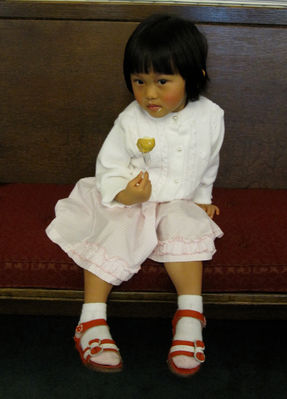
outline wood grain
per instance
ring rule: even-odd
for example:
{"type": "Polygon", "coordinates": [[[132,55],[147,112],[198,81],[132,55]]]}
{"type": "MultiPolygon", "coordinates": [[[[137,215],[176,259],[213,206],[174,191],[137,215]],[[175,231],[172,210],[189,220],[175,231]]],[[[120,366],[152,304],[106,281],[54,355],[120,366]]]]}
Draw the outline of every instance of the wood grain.
{"type": "MultiPolygon", "coordinates": [[[[147,11],[156,10],[151,5],[144,7],[121,5],[86,4],[70,3],[65,4],[0,2],[0,182],[26,182],[75,183],[79,178],[93,175],[96,156],[117,115],[132,99],[125,86],[122,71],[123,50],[127,39],[139,21],[145,17],[147,11]]],[[[227,26],[225,17],[221,16],[216,24],[206,24],[208,11],[202,6],[198,25],[207,35],[210,47],[208,64],[211,80],[208,96],[225,110],[226,136],[221,155],[221,165],[216,185],[223,187],[238,187],[287,188],[287,146],[286,123],[287,81],[286,67],[287,61],[287,34],[286,25],[275,26],[270,18],[270,25],[262,24],[260,9],[256,20],[258,24],[250,26],[250,17],[241,15],[240,25],[233,18],[233,11],[229,6],[223,10],[229,17],[227,26]]],[[[194,7],[175,6],[172,11],[193,17],[194,7]]],[[[218,9],[213,7],[214,14],[218,13],[218,9]]],[[[162,5],[161,10],[170,10],[162,5]]]]}
{"type": "Polygon", "coordinates": [[[148,4],[123,3],[91,2],[79,2],[59,1],[55,2],[43,1],[0,1],[0,16],[7,18],[43,19],[96,20],[122,21],[129,22],[140,21],[153,13],[169,13],[190,18],[197,23],[208,23],[272,25],[286,25],[287,21],[287,9],[279,8],[232,6],[205,6],[177,4],[162,4],[158,3],[148,4]]]}
{"type": "MultiPolygon", "coordinates": [[[[286,320],[287,312],[287,302],[286,295],[282,294],[240,293],[203,293],[205,308],[205,314],[208,319],[245,319],[258,320],[262,319],[270,320],[279,319],[286,320]]],[[[81,309],[83,298],[83,291],[62,290],[2,288],[0,291],[0,314],[66,315],[75,316],[79,314],[81,309]]],[[[176,294],[169,293],[149,292],[122,292],[114,290],[111,294],[109,302],[109,312],[110,316],[122,317],[172,317],[176,308],[176,294]]]]}

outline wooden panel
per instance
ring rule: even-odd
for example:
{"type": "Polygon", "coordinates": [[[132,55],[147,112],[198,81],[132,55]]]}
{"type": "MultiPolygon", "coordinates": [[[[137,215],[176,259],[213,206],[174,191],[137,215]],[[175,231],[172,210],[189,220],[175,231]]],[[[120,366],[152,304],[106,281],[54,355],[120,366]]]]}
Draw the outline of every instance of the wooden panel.
{"type": "Polygon", "coordinates": [[[287,9],[281,9],[262,7],[246,7],[240,6],[236,7],[212,6],[208,6],[169,4],[161,4],[157,3],[149,4],[122,3],[92,2],[80,2],[58,1],[55,3],[47,1],[12,1],[6,2],[0,1],[0,17],[13,18],[76,19],[122,21],[140,21],[153,13],[162,13],[164,12],[187,17],[198,23],[252,24],[265,25],[263,24],[287,25],[287,9]]]}
{"type": "Polygon", "coordinates": [[[104,138],[118,113],[132,99],[125,87],[122,76],[122,56],[124,43],[135,25],[127,23],[115,23],[112,36],[110,22],[36,21],[0,20],[0,52],[1,56],[0,73],[0,127],[1,137],[0,168],[0,181],[5,182],[13,181],[32,182],[56,182],[60,183],[73,182],[82,176],[93,175],[96,156],[104,138]]]}
{"type": "MultiPolygon", "coordinates": [[[[68,20],[65,12],[62,20],[10,19],[0,19],[0,176],[0,182],[33,182],[74,183],[81,177],[93,175],[96,156],[103,141],[118,113],[133,99],[126,89],[122,74],[122,56],[125,43],[131,32],[137,25],[136,19],[145,15],[145,9],[131,7],[130,17],[135,17],[135,22],[99,21],[89,21],[79,4],[53,5],[56,10],[70,8],[80,20],[68,20]]],[[[285,26],[212,25],[198,24],[206,34],[210,44],[209,67],[211,79],[209,97],[220,104],[226,113],[226,135],[217,185],[224,187],[254,187],[287,188],[286,119],[285,115],[287,86],[286,66],[287,62],[287,31],[285,26]]],[[[89,4],[93,11],[91,18],[105,18],[103,8],[89,4]]],[[[28,18],[30,10],[40,10],[35,2],[26,9],[28,18]]],[[[123,13],[126,8],[114,8],[123,13]]],[[[50,11],[53,6],[43,3],[50,11]]],[[[110,20],[117,17],[112,13],[110,20]]]]}
{"type": "Polygon", "coordinates": [[[209,69],[211,78],[210,97],[225,109],[226,135],[224,144],[221,154],[221,166],[216,185],[223,187],[236,187],[287,188],[287,146],[286,123],[287,83],[286,67],[287,63],[287,29],[283,28],[235,26],[203,26],[203,31],[207,34],[210,48],[209,69]]]}

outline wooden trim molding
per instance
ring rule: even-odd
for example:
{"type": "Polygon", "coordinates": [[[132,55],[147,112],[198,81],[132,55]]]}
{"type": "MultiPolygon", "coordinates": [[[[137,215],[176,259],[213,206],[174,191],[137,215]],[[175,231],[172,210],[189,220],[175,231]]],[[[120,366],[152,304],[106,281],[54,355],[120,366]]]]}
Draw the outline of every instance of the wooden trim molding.
{"type": "Polygon", "coordinates": [[[123,3],[60,1],[55,2],[49,1],[0,1],[0,18],[26,19],[87,20],[124,21],[122,22],[136,21],[140,21],[152,13],[169,13],[190,18],[196,23],[226,24],[277,25],[287,25],[287,8],[281,8],[256,7],[234,6],[219,6],[183,4],[137,3],[138,2],[123,3]]]}
{"type": "MultiPolygon", "coordinates": [[[[205,313],[208,318],[223,319],[287,319],[287,294],[253,293],[203,293],[204,301],[205,313]]],[[[0,314],[34,314],[78,316],[83,300],[83,292],[70,290],[38,289],[0,288],[0,314]]],[[[112,292],[109,302],[110,315],[116,317],[171,317],[175,310],[176,304],[176,294],[160,292],[125,292],[116,290],[112,292]]]]}

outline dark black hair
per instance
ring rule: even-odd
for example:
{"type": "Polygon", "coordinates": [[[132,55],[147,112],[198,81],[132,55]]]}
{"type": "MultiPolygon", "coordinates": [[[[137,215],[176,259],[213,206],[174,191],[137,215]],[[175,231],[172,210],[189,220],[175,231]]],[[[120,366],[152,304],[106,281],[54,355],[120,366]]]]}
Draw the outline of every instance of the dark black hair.
{"type": "Polygon", "coordinates": [[[187,98],[191,101],[197,100],[199,96],[205,89],[209,79],[206,69],[206,63],[208,47],[206,38],[191,21],[177,17],[168,15],[153,15],[140,23],[132,34],[127,43],[124,55],[124,74],[127,87],[132,93],[132,88],[130,76],[133,73],[148,73],[152,70],[155,72],[165,74],[180,74],[185,81],[187,98]]]}

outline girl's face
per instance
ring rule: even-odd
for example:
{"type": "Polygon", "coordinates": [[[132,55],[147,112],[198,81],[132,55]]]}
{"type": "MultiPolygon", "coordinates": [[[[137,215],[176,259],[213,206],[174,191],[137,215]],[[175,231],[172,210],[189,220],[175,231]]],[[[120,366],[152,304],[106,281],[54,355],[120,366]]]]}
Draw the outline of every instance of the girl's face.
{"type": "Polygon", "coordinates": [[[153,117],[160,118],[172,112],[177,112],[183,109],[186,104],[185,80],[178,74],[160,74],[152,71],[147,74],[145,73],[137,73],[131,74],[131,80],[133,92],[136,100],[142,108],[148,112],[153,117]]]}

